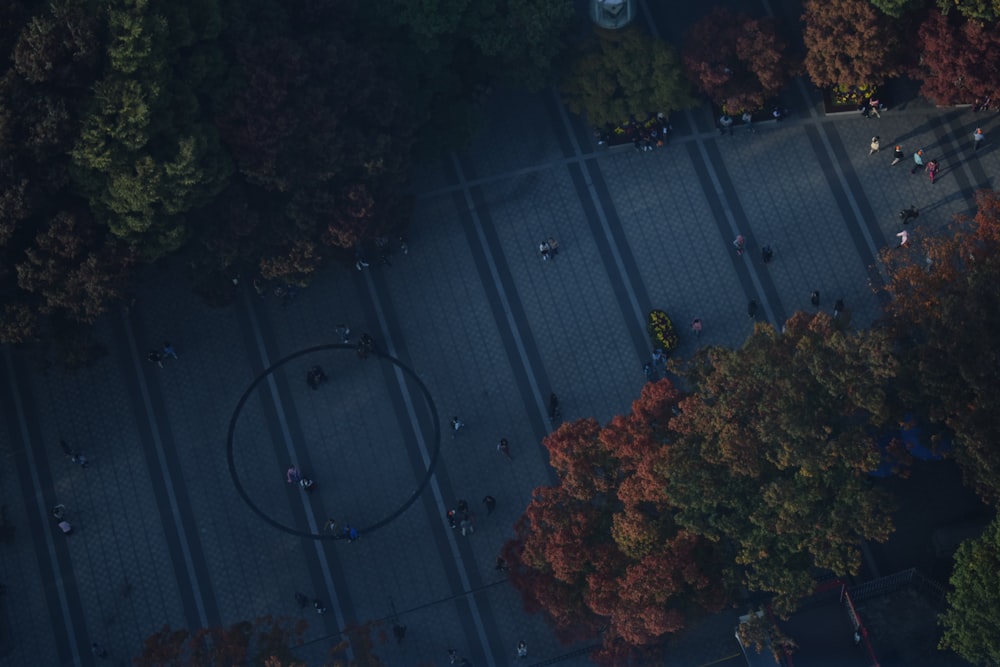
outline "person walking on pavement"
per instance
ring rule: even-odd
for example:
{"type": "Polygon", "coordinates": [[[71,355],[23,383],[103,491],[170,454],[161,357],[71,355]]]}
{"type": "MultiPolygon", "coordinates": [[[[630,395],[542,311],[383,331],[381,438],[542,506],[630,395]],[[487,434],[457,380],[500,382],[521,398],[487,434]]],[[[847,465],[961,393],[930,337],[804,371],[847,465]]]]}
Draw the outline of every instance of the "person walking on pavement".
{"type": "Polygon", "coordinates": [[[308,597],[304,594],[297,591],[295,594],[295,599],[300,608],[303,609],[307,607],[310,603],[308,597]]]}
{"type": "Polygon", "coordinates": [[[984,143],[985,137],[982,129],[977,127],[975,131],[973,136],[974,142],[974,151],[978,151],[982,144],[984,143]]]}
{"type": "Polygon", "coordinates": [[[902,224],[906,224],[912,219],[917,219],[919,216],[919,210],[912,204],[908,209],[904,209],[900,210],[899,214],[902,224]]]}
{"type": "Polygon", "coordinates": [[[748,304],[747,311],[749,318],[753,319],[757,315],[758,305],[756,301],[752,299],[748,304]]]}
{"type": "Polygon", "coordinates": [[[107,651],[101,644],[97,642],[93,642],[91,646],[92,654],[96,657],[103,659],[107,659],[109,655],[107,651]]]}
{"type": "Polygon", "coordinates": [[[833,315],[834,319],[838,318],[845,308],[844,302],[842,298],[838,298],[835,303],[833,311],[833,315]]]}
{"type": "Polygon", "coordinates": [[[150,350],[147,355],[147,360],[151,362],[156,364],[160,369],[164,368],[163,363],[163,358],[162,354],[158,351],[154,350],[150,350]]]}
{"type": "Polygon", "coordinates": [[[896,145],[894,151],[894,158],[890,165],[890,166],[894,166],[900,162],[905,158],[901,145],[896,145]]]}
{"type": "Polygon", "coordinates": [[[897,248],[902,248],[908,244],[908,239],[909,235],[908,231],[905,229],[895,235],[900,238],[897,248]]]}
{"type": "Polygon", "coordinates": [[[913,154],[914,167],[911,170],[911,174],[914,174],[918,171],[925,168],[925,165],[923,159],[923,153],[922,149],[920,149],[913,154]]]}
{"type": "Polygon", "coordinates": [[[459,430],[465,426],[464,422],[461,421],[458,416],[454,416],[451,421],[453,439],[458,435],[459,430]]]}
{"type": "Polygon", "coordinates": [[[878,99],[869,99],[869,109],[871,114],[880,119],[880,113],[881,105],[878,99]]]}
{"type": "Polygon", "coordinates": [[[328,531],[332,533],[336,533],[337,525],[337,521],[333,518],[328,518],[323,527],[323,531],[328,531]]]}
{"type": "Polygon", "coordinates": [[[512,457],[509,448],[509,444],[506,438],[501,438],[497,446],[497,451],[507,458],[508,461],[512,461],[512,457]]]}
{"type": "Polygon", "coordinates": [[[694,318],[691,323],[691,330],[695,333],[696,337],[700,337],[702,329],[702,321],[698,318],[694,318]]]}
{"type": "Polygon", "coordinates": [[[937,172],[938,172],[939,164],[937,160],[930,160],[927,164],[926,168],[929,178],[931,184],[934,184],[937,172]]]}
{"type": "Polygon", "coordinates": [[[820,294],[818,290],[812,292],[810,299],[811,304],[816,308],[819,308],[820,302],[820,294]]]}
{"type": "Polygon", "coordinates": [[[744,252],[746,239],[739,233],[734,240],[733,244],[736,249],[739,256],[742,256],[744,252]]]}
{"type": "Polygon", "coordinates": [[[880,143],[879,136],[873,136],[870,143],[870,149],[869,156],[880,151],[880,143]]]}
{"type": "Polygon", "coordinates": [[[327,609],[323,602],[318,598],[313,599],[313,606],[317,614],[322,614],[326,613],[327,609]]]}
{"type": "Polygon", "coordinates": [[[659,366],[661,363],[665,365],[666,362],[666,358],[661,348],[655,348],[652,352],[652,358],[654,366],[659,366]]]}
{"type": "Polygon", "coordinates": [[[342,340],[342,343],[346,344],[349,343],[351,330],[347,325],[343,324],[338,324],[335,329],[335,330],[342,340]]]}
{"type": "Polygon", "coordinates": [[[559,419],[561,419],[561,409],[557,395],[551,391],[549,399],[548,411],[550,423],[554,423],[559,419]]]}
{"type": "Polygon", "coordinates": [[[527,645],[525,641],[521,639],[517,646],[517,655],[518,659],[522,659],[527,657],[528,653],[527,645]]]}
{"type": "Polygon", "coordinates": [[[495,570],[499,572],[509,572],[510,568],[506,561],[502,556],[499,555],[496,557],[495,570]]]}
{"type": "Polygon", "coordinates": [[[766,245],[761,248],[762,261],[766,264],[770,262],[773,258],[773,251],[770,245],[766,245]]]}
{"type": "Polygon", "coordinates": [[[749,111],[745,111],[742,113],[741,120],[745,125],[748,132],[755,132],[752,122],[752,115],[749,111]]]}
{"type": "Polygon", "coordinates": [[[171,345],[170,341],[164,341],[162,349],[162,353],[165,359],[167,357],[177,360],[180,359],[174,347],[171,345]]]}
{"type": "Polygon", "coordinates": [[[490,495],[486,495],[481,502],[486,505],[487,511],[487,516],[491,515],[494,510],[496,506],[496,501],[494,497],[490,495]]]}

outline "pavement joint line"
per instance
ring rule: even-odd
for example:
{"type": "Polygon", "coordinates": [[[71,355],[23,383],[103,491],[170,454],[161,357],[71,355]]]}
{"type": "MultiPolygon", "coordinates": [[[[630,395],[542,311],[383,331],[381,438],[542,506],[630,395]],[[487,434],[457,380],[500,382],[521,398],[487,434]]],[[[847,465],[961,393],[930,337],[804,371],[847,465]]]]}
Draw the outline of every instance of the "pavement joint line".
{"type": "MultiPolygon", "coordinates": [[[[54,583],[60,604],[74,665],[82,665],[75,629],[72,623],[65,583],[57,558],[53,531],[46,526],[44,533],[49,559],[55,579],[54,583]]],[[[10,356],[10,346],[4,345],[3,353],[11,395],[17,415],[19,430],[25,442],[29,439],[29,430],[26,418],[23,401],[16,385],[14,369],[10,356]]],[[[50,517],[50,509],[46,505],[43,495],[43,486],[39,476],[33,446],[24,446],[23,450],[28,461],[35,498],[42,517],[50,517]]]]}
{"type": "MultiPolygon", "coordinates": [[[[731,207],[714,165],[712,163],[705,146],[705,140],[698,140],[696,144],[704,165],[728,224],[733,238],[741,234],[731,207]]],[[[768,299],[754,262],[746,260],[745,266],[760,304],[766,312],[768,321],[780,330],[781,325],[768,299]]],[[[691,110],[684,111],[689,121],[694,126],[694,121],[691,110]]]]}
{"type": "Polygon", "coordinates": [[[476,234],[483,249],[490,274],[493,280],[497,295],[502,303],[504,314],[529,384],[531,391],[540,414],[547,415],[545,403],[535,375],[533,367],[529,361],[522,334],[513,316],[511,305],[500,276],[488,242],[483,231],[483,225],[470,191],[472,187],[467,182],[457,155],[453,151],[451,156],[463,196],[468,206],[470,218],[473,222],[476,234]]]}
{"type": "MultiPolygon", "coordinates": [[[[324,544],[322,540],[311,540],[331,603],[338,627],[342,628],[346,627],[345,618],[324,551],[324,544]]],[[[267,383],[279,421],[286,449],[292,461],[296,460],[294,443],[285,416],[283,405],[273,375],[268,373],[267,383]]],[[[271,365],[257,315],[253,307],[248,293],[244,291],[243,302],[246,309],[262,367],[266,370],[271,365]]],[[[320,532],[312,507],[309,503],[303,502],[304,513],[312,533],[316,534],[320,532]]],[[[352,646],[348,644],[346,651],[349,662],[355,658],[352,646]]]]}
{"type": "MultiPolygon", "coordinates": [[[[589,170],[591,165],[587,165],[582,170],[584,179],[595,211],[601,224],[608,247],[615,261],[615,266],[619,274],[619,278],[629,297],[630,304],[640,326],[645,327],[645,316],[639,302],[633,285],[629,278],[620,250],[612,232],[605,209],[597,193],[589,170]]],[[[555,98],[560,118],[569,137],[577,157],[582,157],[581,150],[571,126],[565,106],[560,103],[557,92],[553,89],[551,93],[555,98]]],[[[547,411],[543,409],[543,413],[547,416],[547,411]]]]}
{"type": "MultiPolygon", "coordinates": [[[[149,421],[148,425],[160,471],[164,482],[176,532],[200,622],[204,628],[209,625],[203,597],[186,532],[184,523],[181,517],[175,487],[175,482],[170,472],[160,431],[160,427],[154,411],[147,382],[142,370],[138,354],[131,354],[130,358],[140,391],[143,408],[149,421]]],[[[139,350],[127,311],[122,310],[120,314],[129,348],[135,351],[139,350]]]]}

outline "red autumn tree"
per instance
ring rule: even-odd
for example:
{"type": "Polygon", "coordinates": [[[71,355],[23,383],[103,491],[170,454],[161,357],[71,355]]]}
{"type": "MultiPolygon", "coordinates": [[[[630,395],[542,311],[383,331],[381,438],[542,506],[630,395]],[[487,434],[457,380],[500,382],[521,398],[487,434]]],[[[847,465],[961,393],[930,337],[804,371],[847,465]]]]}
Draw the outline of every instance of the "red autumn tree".
{"type": "Polygon", "coordinates": [[[521,592],[528,610],[546,612],[559,635],[566,640],[591,636],[602,626],[608,626],[599,660],[612,663],[623,656],[656,652],[664,636],[679,631],[694,612],[718,610],[725,600],[718,557],[711,543],[678,526],[656,465],[662,458],[664,436],[680,394],[666,381],[645,386],[630,415],[616,418],[604,428],[591,419],[566,424],[544,441],[561,481],[557,487],[538,488],[526,512],[516,526],[517,538],[504,546],[504,554],[512,568],[511,580],[521,592]]]}
{"type": "Polygon", "coordinates": [[[944,15],[938,11],[931,11],[918,30],[918,41],[923,49],[920,67],[923,74],[921,94],[940,105],[971,103],[978,98],[996,97],[1000,90],[1000,63],[997,58],[983,57],[983,54],[1000,52],[1000,27],[965,18],[958,11],[944,15]]]}
{"type": "Polygon", "coordinates": [[[954,434],[954,454],[968,482],[986,502],[1000,503],[1000,372],[1000,362],[994,341],[1000,326],[1000,295],[996,287],[1000,278],[1000,194],[986,190],[977,193],[978,211],[973,219],[958,218],[950,230],[941,233],[921,232],[919,245],[906,252],[883,251],[882,260],[889,272],[887,313],[889,323],[901,345],[904,375],[899,384],[904,397],[916,411],[927,414],[932,422],[954,434]]]}
{"type": "Polygon", "coordinates": [[[902,50],[902,44],[893,25],[867,2],[856,0],[807,0],[802,18],[805,24],[804,40],[807,51],[804,65],[811,79],[817,86],[828,87],[836,85],[846,87],[864,84],[877,86],[899,73],[898,61],[902,50]]]}
{"type": "Polygon", "coordinates": [[[251,621],[239,622],[227,627],[202,628],[192,633],[186,630],[172,630],[168,625],[144,640],[141,654],[133,659],[134,667],[156,667],[181,664],[197,667],[211,667],[216,665],[257,664],[269,667],[302,667],[305,663],[295,658],[291,651],[292,644],[300,641],[307,624],[303,621],[292,622],[288,619],[278,618],[268,616],[251,621]]]}
{"type": "Polygon", "coordinates": [[[788,62],[785,56],[787,45],[778,37],[773,18],[753,19],[744,14],[734,14],[722,8],[717,9],[694,25],[688,33],[684,47],[684,61],[689,77],[710,100],[732,114],[748,110],[752,112],[763,107],[767,99],[775,96],[787,83],[789,77],[788,62]]]}

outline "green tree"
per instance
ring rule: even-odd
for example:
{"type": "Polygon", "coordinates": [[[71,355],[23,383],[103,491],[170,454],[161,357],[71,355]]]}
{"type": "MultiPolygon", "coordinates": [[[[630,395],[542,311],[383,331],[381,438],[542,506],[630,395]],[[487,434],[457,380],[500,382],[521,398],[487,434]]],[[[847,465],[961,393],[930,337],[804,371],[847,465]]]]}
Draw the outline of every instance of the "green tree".
{"type": "Polygon", "coordinates": [[[805,24],[804,40],[807,51],[804,65],[813,83],[821,87],[839,86],[846,87],[864,84],[878,86],[899,73],[898,61],[903,48],[898,32],[885,16],[878,14],[871,4],[854,0],[806,0],[802,19],[805,24]]]}
{"type": "Polygon", "coordinates": [[[969,19],[982,23],[993,22],[1000,19],[1000,0],[937,0],[937,4],[943,13],[948,13],[950,10],[955,9],[964,16],[969,19]]]}
{"type": "Polygon", "coordinates": [[[684,77],[678,57],[672,48],[664,42],[654,39],[633,25],[617,31],[595,29],[597,37],[589,42],[576,62],[571,74],[562,87],[565,101],[571,110],[586,117],[594,125],[617,124],[627,121],[630,116],[644,116],[649,113],[662,112],[666,113],[691,106],[693,102],[689,86],[684,77]]]}
{"type": "Polygon", "coordinates": [[[773,605],[777,614],[788,614],[815,586],[811,574],[817,568],[843,576],[857,574],[861,563],[861,540],[885,540],[892,533],[891,498],[868,483],[867,473],[880,465],[877,436],[895,426],[892,405],[885,386],[897,375],[888,337],[875,331],[846,335],[835,328],[829,315],[793,315],[781,334],[760,324],[741,349],[707,348],[700,351],[683,373],[696,391],[680,404],[681,414],[669,423],[677,435],[668,448],[668,459],[662,468],[679,523],[690,531],[730,547],[750,589],[774,593],[773,605]]]}
{"type": "Polygon", "coordinates": [[[878,9],[884,14],[893,18],[900,18],[905,14],[917,11],[923,9],[929,4],[929,0],[870,0],[871,4],[878,9]]]}
{"type": "Polygon", "coordinates": [[[1000,517],[996,517],[980,537],[962,543],[956,553],[950,582],[953,589],[947,594],[948,610],[938,618],[945,631],[938,647],[953,650],[966,660],[977,665],[990,666],[1000,664],[1000,635],[996,632],[1000,624],[1000,517]]]}
{"type": "Polygon", "coordinates": [[[1000,362],[991,344],[1000,325],[1000,298],[995,287],[1000,277],[1000,195],[986,189],[977,193],[977,212],[973,219],[959,218],[946,233],[922,235],[918,252],[895,253],[884,251],[881,256],[890,278],[887,287],[887,321],[900,346],[900,357],[903,361],[900,386],[903,400],[916,412],[926,414],[934,425],[954,434],[954,453],[967,481],[986,502],[1000,504],[1000,454],[995,443],[1000,442],[1000,362]]]}
{"type": "Polygon", "coordinates": [[[189,67],[193,59],[204,64],[198,44],[214,39],[219,24],[196,24],[188,10],[199,6],[194,18],[206,16],[205,3],[167,2],[163,0],[111,0],[108,18],[110,37],[109,66],[103,79],[98,83],[91,108],[83,121],[80,136],[72,153],[78,185],[89,198],[94,215],[118,237],[141,246],[147,259],[154,259],[179,249],[189,236],[184,214],[209,202],[225,185],[231,169],[214,129],[199,113],[199,104],[208,94],[199,88],[210,84],[209,67],[189,67]],[[190,72],[200,72],[202,79],[188,77],[190,72]]]}

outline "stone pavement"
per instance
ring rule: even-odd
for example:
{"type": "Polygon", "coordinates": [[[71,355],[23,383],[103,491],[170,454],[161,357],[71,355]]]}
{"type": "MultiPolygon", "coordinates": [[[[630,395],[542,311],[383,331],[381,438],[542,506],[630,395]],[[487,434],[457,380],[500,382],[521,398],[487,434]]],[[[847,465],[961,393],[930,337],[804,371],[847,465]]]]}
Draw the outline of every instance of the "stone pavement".
{"type": "MultiPolygon", "coordinates": [[[[149,270],[135,308],[103,319],[96,334],[110,352],[93,367],[71,374],[43,369],[29,351],[2,350],[0,501],[16,531],[13,542],[0,545],[0,631],[0,666],[99,664],[88,648],[96,640],[109,649],[112,664],[126,664],[147,636],[163,626],[195,628],[274,614],[309,620],[301,657],[316,665],[344,626],[378,620],[391,640],[377,650],[390,665],[444,664],[452,646],[478,666],[512,665],[516,643],[526,639],[534,665],[569,653],[492,568],[495,557],[536,487],[552,481],[540,441],[550,429],[545,410],[549,391],[559,394],[565,419],[591,416],[603,421],[628,409],[644,381],[640,367],[649,354],[644,315],[651,307],[667,309],[682,332],[681,357],[699,345],[739,345],[752,328],[745,307],[750,298],[761,304],[759,319],[778,325],[819,290],[824,310],[843,297],[853,327],[867,326],[877,314],[875,253],[895,241],[898,209],[913,204],[922,210],[909,252],[918,252],[921,229],[945,226],[953,214],[972,211],[976,188],[997,186],[999,121],[963,110],[937,110],[916,100],[874,119],[822,116],[817,96],[799,82],[789,95],[792,119],[757,125],[757,132],[720,136],[707,109],[678,115],[671,146],[651,153],[595,151],[587,127],[566,113],[552,92],[493,99],[489,127],[470,148],[420,172],[409,254],[394,254],[392,267],[332,268],[286,307],[247,288],[233,307],[212,310],[192,300],[182,281],[183,266],[149,270]],[[871,134],[943,161],[936,185],[904,164],[890,168],[891,150],[868,157],[871,134]],[[399,365],[339,347],[335,327],[343,321],[356,337],[367,330],[399,365]],[[449,528],[443,513],[463,497],[477,514],[475,533],[466,537],[449,528]],[[311,538],[330,516],[361,529],[359,542],[311,538]],[[293,462],[318,483],[308,495],[285,482],[285,471],[293,462]],[[168,338],[181,356],[159,368],[144,358],[168,338]],[[314,392],[303,382],[307,368],[321,363],[331,381],[314,392]],[[91,460],[86,470],[69,462],[57,446],[62,437],[91,460]],[[75,532],[62,536],[48,512],[64,503],[75,532]],[[324,600],[329,614],[298,609],[295,591],[324,600]],[[548,235],[559,239],[560,254],[542,263],[536,245],[548,235]],[[990,143],[973,158],[971,134],[982,123],[990,143]],[[748,252],[739,258],[730,244],[738,232],[748,237],[748,252]],[[447,424],[455,414],[469,425],[452,440],[447,424]],[[700,341],[686,332],[694,316],[706,325],[700,341]],[[759,248],[769,242],[776,252],[771,265],[760,262],[759,248]],[[512,462],[494,449],[501,436],[511,441],[512,462]],[[391,642],[393,622],[408,628],[404,642],[391,642]],[[499,500],[492,517],[480,503],[487,493],[499,500]]],[[[676,665],[693,665],[732,657],[735,647],[725,619],[692,646],[678,648],[676,665]]]]}

